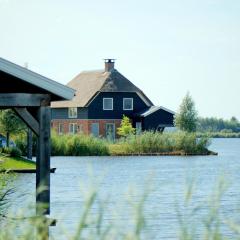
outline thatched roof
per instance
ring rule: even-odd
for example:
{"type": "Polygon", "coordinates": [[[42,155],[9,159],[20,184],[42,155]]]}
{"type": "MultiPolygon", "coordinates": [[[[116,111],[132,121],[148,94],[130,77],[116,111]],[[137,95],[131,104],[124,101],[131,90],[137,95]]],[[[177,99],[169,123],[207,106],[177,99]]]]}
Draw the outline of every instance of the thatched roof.
{"type": "Polygon", "coordinates": [[[67,86],[72,88],[76,90],[76,96],[70,101],[52,102],[51,107],[53,108],[76,107],[87,107],[91,100],[101,92],[136,92],[148,106],[152,106],[152,103],[143,92],[132,83],[125,77],[115,69],[114,69],[109,72],[105,72],[104,70],[89,71],[85,71],[81,73],[68,83],[67,86]]]}

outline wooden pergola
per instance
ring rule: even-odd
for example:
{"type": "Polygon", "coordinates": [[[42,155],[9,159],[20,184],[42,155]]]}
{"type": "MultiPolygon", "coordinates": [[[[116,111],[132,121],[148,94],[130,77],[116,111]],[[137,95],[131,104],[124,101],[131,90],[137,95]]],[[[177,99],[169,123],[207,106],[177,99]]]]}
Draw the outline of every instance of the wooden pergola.
{"type": "Polygon", "coordinates": [[[51,116],[50,101],[67,100],[71,100],[75,94],[74,90],[38,74],[4,59],[0,58],[0,109],[5,109],[12,108],[17,114],[36,135],[37,139],[36,173],[36,212],[37,216],[50,214],[50,138],[51,116]]]}

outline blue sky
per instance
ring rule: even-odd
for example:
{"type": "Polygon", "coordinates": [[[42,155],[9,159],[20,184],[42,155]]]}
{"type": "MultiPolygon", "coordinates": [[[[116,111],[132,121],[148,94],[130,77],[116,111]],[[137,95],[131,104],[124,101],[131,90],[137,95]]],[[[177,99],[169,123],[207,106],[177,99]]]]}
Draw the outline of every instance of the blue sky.
{"type": "Polygon", "coordinates": [[[144,91],[156,105],[161,105],[176,111],[184,95],[189,91],[195,101],[199,115],[229,118],[233,116],[240,118],[240,0],[167,0],[150,0],[146,1],[124,0],[119,1],[109,0],[74,0],[40,0],[0,0],[0,56],[21,65],[28,61],[30,69],[65,84],[81,71],[103,68],[103,58],[116,58],[116,68],[130,80],[144,91]]]}

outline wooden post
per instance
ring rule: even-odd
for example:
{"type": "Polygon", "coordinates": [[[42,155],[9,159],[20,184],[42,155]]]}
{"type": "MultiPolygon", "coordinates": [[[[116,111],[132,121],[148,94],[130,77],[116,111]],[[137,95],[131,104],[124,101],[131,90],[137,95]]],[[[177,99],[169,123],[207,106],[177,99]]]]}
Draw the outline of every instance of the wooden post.
{"type": "Polygon", "coordinates": [[[33,144],[32,139],[33,137],[32,132],[30,128],[28,128],[27,135],[27,158],[32,160],[32,152],[33,144]]]}
{"type": "Polygon", "coordinates": [[[51,111],[49,106],[41,106],[38,111],[39,131],[38,141],[37,145],[36,177],[36,192],[37,190],[36,199],[36,214],[40,216],[43,215],[50,214],[50,127],[51,111]]]}

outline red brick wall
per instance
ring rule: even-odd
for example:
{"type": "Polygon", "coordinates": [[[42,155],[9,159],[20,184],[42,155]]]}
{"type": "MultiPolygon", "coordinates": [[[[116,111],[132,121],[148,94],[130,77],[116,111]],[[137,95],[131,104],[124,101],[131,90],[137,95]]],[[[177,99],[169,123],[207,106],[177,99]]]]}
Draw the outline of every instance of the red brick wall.
{"type": "MultiPolygon", "coordinates": [[[[117,129],[120,125],[121,121],[120,119],[110,120],[90,120],[72,119],[64,119],[62,120],[52,120],[52,129],[54,129],[58,134],[58,129],[59,123],[63,123],[64,134],[68,134],[69,132],[69,124],[71,123],[75,123],[79,126],[82,125],[82,129],[84,134],[90,134],[91,132],[91,124],[94,123],[99,123],[99,135],[103,137],[105,137],[105,124],[108,123],[115,123],[116,138],[117,136],[117,129]]],[[[79,134],[80,133],[80,129],[78,129],[79,134]]]]}

